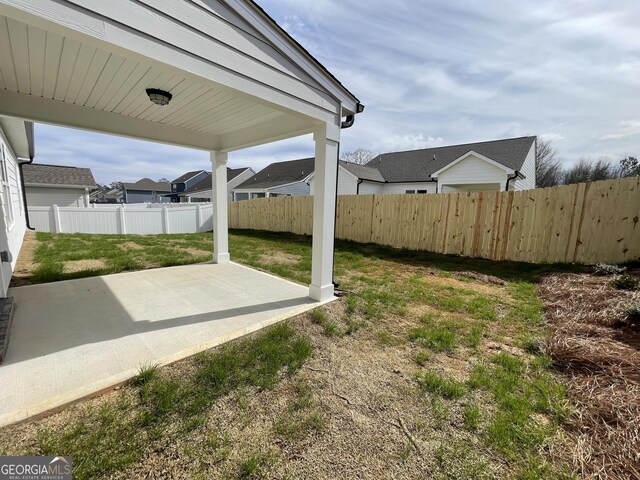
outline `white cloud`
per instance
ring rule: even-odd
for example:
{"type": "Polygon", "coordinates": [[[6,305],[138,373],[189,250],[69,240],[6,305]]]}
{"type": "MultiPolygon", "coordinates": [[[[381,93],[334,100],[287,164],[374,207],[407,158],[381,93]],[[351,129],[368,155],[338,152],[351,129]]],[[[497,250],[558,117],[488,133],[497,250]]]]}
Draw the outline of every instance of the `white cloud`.
{"type": "MultiPolygon", "coordinates": [[[[640,3],[636,0],[562,0],[488,0],[481,2],[452,2],[448,0],[433,0],[429,2],[374,0],[350,3],[340,0],[262,0],[261,5],[350,89],[367,107],[351,129],[343,131],[341,150],[352,150],[360,147],[381,152],[533,134],[552,139],[562,158],[571,161],[586,155],[640,155],[637,137],[640,129],[633,119],[637,118],[637,93],[640,82],[640,31],[636,24],[640,14],[640,3]]],[[[192,168],[209,168],[207,153],[109,137],[100,138],[58,130],[37,137],[38,160],[92,166],[101,180],[172,177],[192,168]]],[[[313,156],[313,141],[305,137],[231,154],[231,166],[249,165],[258,169],[273,161],[313,156]]]]}
{"type": "Polygon", "coordinates": [[[611,140],[620,139],[632,136],[640,135],[640,120],[627,120],[619,122],[619,129],[615,132],[606,134],[601,137],[601,140],[611,140]]]}

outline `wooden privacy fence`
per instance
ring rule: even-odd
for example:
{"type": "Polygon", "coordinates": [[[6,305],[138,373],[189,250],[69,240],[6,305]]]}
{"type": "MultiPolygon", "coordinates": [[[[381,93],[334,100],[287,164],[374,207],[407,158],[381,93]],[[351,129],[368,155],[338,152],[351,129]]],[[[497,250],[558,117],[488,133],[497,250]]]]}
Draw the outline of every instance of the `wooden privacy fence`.
{"type": "MultiPolygon", "coordinates": [[[[339,196],[337,206],[336,237],[363,243],[373,243],[402,248],[493,259],[543,263],[561,262],[590,264],[600,262],[618,263],[640,259],[640,177],[626,178],[516,192],[480,192],[453,194],[339,196]]],[[[300,234],[312,234],[312,197],[277,197],[230,203],[229,222],[230,228],[282,231],[300,234]]]]}

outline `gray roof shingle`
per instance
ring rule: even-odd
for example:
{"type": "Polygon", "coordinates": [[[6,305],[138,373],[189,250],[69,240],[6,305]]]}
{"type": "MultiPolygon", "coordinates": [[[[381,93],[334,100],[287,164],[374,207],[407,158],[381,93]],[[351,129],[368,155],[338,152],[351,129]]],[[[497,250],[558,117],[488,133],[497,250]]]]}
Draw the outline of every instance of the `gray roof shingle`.
{"type": "Polygon", "coordinates": [[[384,182],[385,180],[379,171],[375,168],[364,165],[357,164],[340,160],[340,165],[358,178],[360,179],[373,181],[378,182],[384,182]]]}
{"type": "Polygon", "coordinates": [[[401,152],[388,153],[379,155],[365,165],[377,169],[386,182],[409,182],[430,181],[432,174],[472,150],[514,170],[520,170],[532,145],[537,140],[535,136],[524,137],[431,148],[401,152]]]}
{"type": "MultiPolygon", "coordinates": [[[[212,183],[211,172],[207,172],[208,176],[201,180],[201,181],[180,193],[181,195],[193,193],[201,191],[207,191],[212,189],[212,183]]],[[[249,170],[249,167],[243,167],[234,169],[227,168],[227,183],[242,173],[247,170],[249,170]]]]}
{"type": "Polygon", "coordinates": [[[171,183],[182,183],[194,177],[200,173],[204,171],[205,170],[199,170],[195,171],[192,171],[188,172],[173,180],[171,183]]]}
{"type": "Polygon", "coordinates": [[[238,189],[267,189],[304,180],[307,177],[314,171],[315,158],[306,158],[297,160],[272,163],[256,174],[235,188],[238,189]]]}
{"type": "Polygon", "coordinates": [[[81,187],[95,187],[96,183],[90,168],[82,168],[70,166],[64,166],[44,164],[26,164],[23,167],[24,179],[25,185],[69,185],[81,187]]]}
{"type": "Polygon", "coordinates": [[[122,188],[128,190],[148,191],[165,192],[170,192],[171,188],[170,183],[164,182],[157,182],[145,177],[141,179],[134,183],[122,183],[122,188]]]}

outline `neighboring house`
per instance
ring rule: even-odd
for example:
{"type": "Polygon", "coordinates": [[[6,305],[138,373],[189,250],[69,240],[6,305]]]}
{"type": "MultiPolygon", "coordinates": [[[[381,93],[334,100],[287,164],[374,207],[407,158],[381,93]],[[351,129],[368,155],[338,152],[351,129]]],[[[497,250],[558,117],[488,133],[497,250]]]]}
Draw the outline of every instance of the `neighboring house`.
{"type": "Polygon", "coordinates": [[[174,202],[187,201],[181,194],[190,188],[209,177],[210,179],[210,172],[203,170],[196,171],[190,171],[177,178],[171,182],[171,194],[167,196],[171,202],[174,202]]]}
{"type": "Polygon", "coordinates": [[[157,182],[147,178],[143,178],[134,183],[121,183],[122,187],[124,203],[161,203],[170,202],[170,199],[165,195],[170,193],[171,187],[170,183],[166,182],[157,182]]]}
{"type": "Polygon", "coordinates": [[[90,193],[90,202],[102,204],[103,203],[107,204],[124,203],[124,195],[123,191],[119,188],[113,188],[108,186],[104,186],[90,193]]]}
{"type": "MultiPolygon", "coordinates": [[[[180,201],[195,202],[210,202],[212,198],[212,187],[211,172],[206,172],[207,176],[199,182],[186,190],[180,195],[182,197],[180,201]]],[[[235,169],[227,168],[227,196],[229,201],[233,201],[232,190],[256,173],[252,168],[245,167],[235,169]]]]}
{"type": "Polygon", "coordinates": [[[314,158],[307,158],[298,160],[278,162],[271,164],[256,174],[255,174],[232,190],[234,201],[266,197],[285,196],[301,196],[310,194],[310,188],[308,182],[314,170],[314,158]]]}
{"type": "Polygon", "coordinates": [[[26,214],[23,200],[18,158],[27,160],[35,158],[34,148],[33,123],[7,117],[0,117],[0,200],[2,211],[0,222],[0,296],[6,297],[9,284],[21,247],[26,227],[26,214]]]}
{"type": "Polygon", "coordinates": [[[35,164],[25,164],[23,168],[24,182],[27,201],[27,206],[49,206],[56,205],[62,207],[76,206],[81,207],[88,207],[90,202],[89,193],[97,188],[95,180],[90,169],[63,165],[35,164]]]}
{"type": "MultiPolygon", "coordinates": [[[[536,136],[524,137],[383,154],[379,155],[363,166],[341,161],[339,169],[338,194],[453,193],[453,192],[524,190],[535,188],[535,160],[536,136]]],[[[309,181],[313,195],[313,176],[309,181]]]]}

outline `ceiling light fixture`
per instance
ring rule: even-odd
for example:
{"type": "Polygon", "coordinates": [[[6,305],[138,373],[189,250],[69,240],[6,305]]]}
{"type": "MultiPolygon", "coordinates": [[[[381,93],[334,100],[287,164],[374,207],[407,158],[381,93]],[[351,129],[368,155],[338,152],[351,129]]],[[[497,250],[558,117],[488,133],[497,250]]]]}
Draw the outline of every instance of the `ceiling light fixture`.
{"type": "Polygon", "coordinates": [[[161,106],[168,105],[172,97],[171,93],[159,89],[153,88],[147,88],[146,92],[152,102],[156,104],[161,106]]]}

